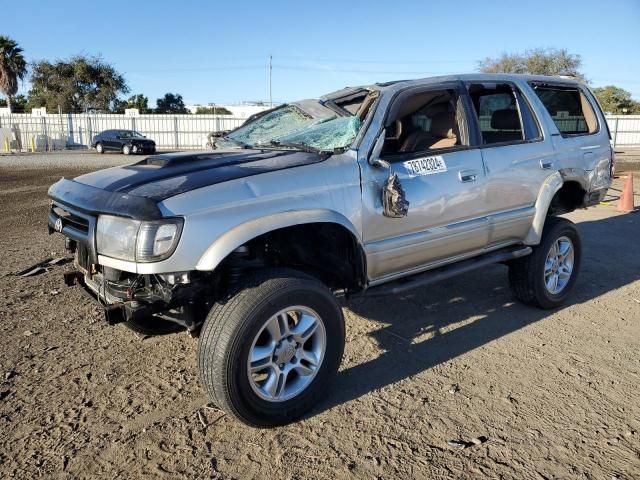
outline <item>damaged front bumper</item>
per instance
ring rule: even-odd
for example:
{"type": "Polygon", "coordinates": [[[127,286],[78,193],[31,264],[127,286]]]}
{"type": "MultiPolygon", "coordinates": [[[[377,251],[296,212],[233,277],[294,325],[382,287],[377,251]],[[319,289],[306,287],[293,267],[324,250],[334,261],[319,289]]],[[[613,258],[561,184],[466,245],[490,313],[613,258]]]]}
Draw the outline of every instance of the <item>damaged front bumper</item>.
{"type": "Polygon", "coordinates": [[[103,309],[105,321],[111,325],[124,322],[137,323],[147,322],[155,317],[160,321],[170,321],[178,324],[190,331],[195,330],[202,322],[208,306],[206,299],[211,298],[209,284],[201,279],[196,282],[191,282],[191,276],[187,273],[173,275],[173,284],[154,275],[133,275],[112,270],[105,275],[104,270],[109,267],[94,266],[99,272],[92,274],[82,270],[77,261],[75,265],[78,269],[64,273],[64,281],[67,286],[80,286],[85,294],[103,309]],[[114,281],[105,278],[114,276],[127,275],[126,281],[114,281]]]}
{"type": "Polygon", "coordinates": [[[159,274],[141,274],[124,271],[101,264],[96,247],[96,229],[98,214],[110,213],[114,210],[122,210],[128,214],[143,214],[144,218],[161,218],[157,205],[141,197],[133,197],[106,192],[68,180],[62,180],[52,186],[49,193],[53,200],[48,215],[49,234],[56,232],[65,236],[65,246],[68,251],[75,254],[74,271],[65,273],[65,284],[78,285],[104,309],[106,321],[110,324],[129,322],[153,321],[152,317],[177,323],[192,331],[204,320],[204,314],[210,306],[212,283],[208,272],[183,272],[159,274]]]}

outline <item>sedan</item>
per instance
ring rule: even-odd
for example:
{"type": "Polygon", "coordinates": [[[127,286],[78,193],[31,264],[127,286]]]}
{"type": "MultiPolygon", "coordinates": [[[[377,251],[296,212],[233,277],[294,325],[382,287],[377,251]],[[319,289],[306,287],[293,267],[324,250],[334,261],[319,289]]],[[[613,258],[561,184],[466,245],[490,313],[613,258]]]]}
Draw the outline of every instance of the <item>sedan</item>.
{"type": "Polygon", "coordinates": [[[138,153],[155,153],[156,149],[156,145],[154,141],[135,131],[131,130],[106,130],[95,136],[92,142],[91,147],[96,149],[99,154],[109,150],[121,152],[126,155],[138,153]]]}

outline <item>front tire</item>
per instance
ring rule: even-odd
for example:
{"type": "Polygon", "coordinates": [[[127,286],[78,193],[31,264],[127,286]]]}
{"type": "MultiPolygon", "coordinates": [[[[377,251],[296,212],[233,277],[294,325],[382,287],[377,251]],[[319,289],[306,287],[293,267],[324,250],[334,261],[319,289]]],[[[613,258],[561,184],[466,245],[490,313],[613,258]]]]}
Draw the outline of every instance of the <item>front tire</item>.
{"type": "Polygon", "coordinates": [[[532,254],[509,263],[509,280],[512,293],[521,302],[544,309],[553,309],[563,304],[575,286],[581,264],[582,250],[581,239],[574,223],[566,219],[557,217],[547,217],[540,244],[534,247],[532,254]]]}
{"type": "Polygon", "coordinates": [[[104,149],[102,144],[101,143],[97,143],[95,147],[97,152],[97,153],[102,154],[104,153],[104,149]]]}
{"type": "Polygon", "coordinates": [[[130,155],[131,153],[131,147],[128,145],[124,145],[122,151],[123,154],[126,155],[130,155]]]}
{"type": "Polygon", "coordinates": [[[257,427],[271,427],[288,424],[304,415],[325,393],[328,384],[337,371],[343,354],[345,333],[342,310],[336,298],[326,286],[316,279],[298,271],[286,269],[269,269],[249,275],[225,303],[215,303],[201,329],[198,351],[198,361],[201,380],[213,402],[220,408],[245,424],[257,427]]]}

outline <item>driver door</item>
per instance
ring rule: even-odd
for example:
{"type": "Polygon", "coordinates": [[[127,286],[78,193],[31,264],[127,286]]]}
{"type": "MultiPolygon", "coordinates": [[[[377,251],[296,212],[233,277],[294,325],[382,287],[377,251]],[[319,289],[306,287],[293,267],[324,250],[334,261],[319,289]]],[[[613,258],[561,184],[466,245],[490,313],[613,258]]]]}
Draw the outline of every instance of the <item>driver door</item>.
{"type": "Polygon", "coordinates": [[[485,206],[486,176],[480,149],[469,147],[469,129],[467,125],[468,102],[458,84],[444,84],[439,86],[408,90],[398,95],[386,114],[383,146],[377,155],[391,166],[387,169],[373,164],[372,159],[361,165],[363,186],[363,233],[367,258],[368,277],[373,285],[407,273],[413,273],[473,254],[487,246],[489,237],[489,227],[485,206]],[[396,174],[409,204],[406,216],[396,219],[385,215],[382,192],[390,174],[396,174]]]}

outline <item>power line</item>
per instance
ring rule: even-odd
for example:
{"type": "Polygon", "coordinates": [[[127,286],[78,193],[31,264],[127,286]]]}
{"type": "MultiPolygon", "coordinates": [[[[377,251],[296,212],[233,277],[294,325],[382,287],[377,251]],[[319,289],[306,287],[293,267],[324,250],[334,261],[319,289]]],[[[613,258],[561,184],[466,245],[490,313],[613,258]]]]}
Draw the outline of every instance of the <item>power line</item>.
{"type": "Polygon", "coordinates": [[[277,58],[302,60],[324,62],[337,63],[384,64],[412,65],[427,64],[451,64],[474,63],[478,62],[478,59],[470,60],[409,60],[387,59],[373,59],[369,60],[361,59],[352,59],[322,58],[303,56],[281,55],[277,55],[277,58]]]}
{"type": "MultiPolygon", "coordinates": [[[[341,66],[328,65],[324,66],[314,66],[301,64],[287,64],[273,63],[270,55],[269,79],[273,69],[280,70],[317,72],[351,74],[403,75],[412,75],[429,76],[446,75],[454,73],[450,70],[437,72],[420,70],[410,70],[345,68],[341,66]]],[[[219,65],[191,67],[169,67],[145,69],[125,70],[126,73],[154,73],[226,71],[259,70],[264,69],[264,63],[256,64],[219,65]]],[[[638,79],[618,79],[595,77],[590,80],[601,84],[608,83],[621,83],[633,85],[640,84],[638,79]]],[[[353,60],[349,62],[364,64],[374,62],[367,60],[353,60]]],[[[395,62],[384,60],[375,61],[382,64],[393,64],[395,62]]],[[[311,60],[307,57],[282,56],[278,58],[302,58],[311,60]]],[[[425,61],[407,62],[419,65],[431,62],[425,61]]],[[[333,59],[336,63],[348,60],[333,59]]],[[[446,63],[446,61],[434,61],[430,63],[446,63]]],[[[401,61],[394,64],[400,65],[405,63],[401,61]]]]}
{"type": "Polygon", "coordinates": [[[350,73],[396,75],[396,74],[403,75],[444,75],[451,74],[451,72],[437,72],[415,71],[382,70],[343,69],[328,67],[324,68],[320,67],[302,66],[290,65],[274,64],[274,68],[286,70],[307,71],[317,71],[329,73],[350,73]]]}

